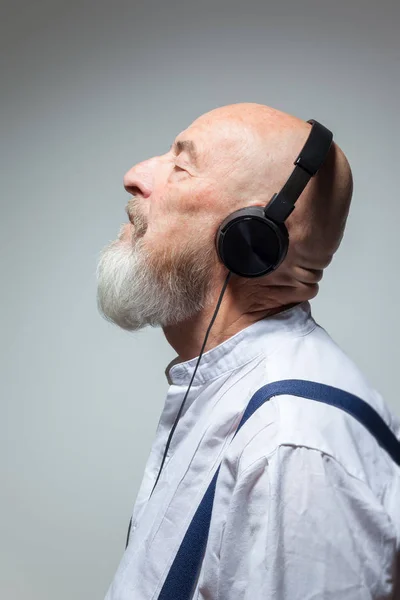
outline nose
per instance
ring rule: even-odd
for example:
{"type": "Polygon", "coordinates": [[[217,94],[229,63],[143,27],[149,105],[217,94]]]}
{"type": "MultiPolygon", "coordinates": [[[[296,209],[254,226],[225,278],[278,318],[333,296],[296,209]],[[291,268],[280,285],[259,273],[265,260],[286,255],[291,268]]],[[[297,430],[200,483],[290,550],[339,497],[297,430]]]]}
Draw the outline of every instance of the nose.
{"type": "Polygon", "coordinates": [[[124,187],[128,193],[130,193],[135,196],[139,195],[147,199],[152,193],[154,184],[154,172],[157,162],[156,157],[142,162],[134,166],[125,173],[123,180],[124,187]]]}

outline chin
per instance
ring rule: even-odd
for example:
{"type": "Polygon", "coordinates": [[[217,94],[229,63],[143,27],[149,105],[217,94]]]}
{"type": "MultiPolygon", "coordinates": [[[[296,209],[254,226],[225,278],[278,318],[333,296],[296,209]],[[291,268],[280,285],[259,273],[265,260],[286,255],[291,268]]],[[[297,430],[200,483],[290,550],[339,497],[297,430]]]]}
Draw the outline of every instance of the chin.
{"type": "Polygon", "coordinates": [[[133,225],[130,222],[122,224],[118,235],[118,240],[123,241],[121,242],[131,241],[132,239],[133,229],[133,225]]]}
{"type": "Polygon", "coordinates": [[[116,243],[120,242],[127,245],[134,246],[136,242],[140,239],[144,237],[145,233],[140,231],[140,232],[136,230],[134,226],[130,223],[124,223],[121,227],[116,243]]]}

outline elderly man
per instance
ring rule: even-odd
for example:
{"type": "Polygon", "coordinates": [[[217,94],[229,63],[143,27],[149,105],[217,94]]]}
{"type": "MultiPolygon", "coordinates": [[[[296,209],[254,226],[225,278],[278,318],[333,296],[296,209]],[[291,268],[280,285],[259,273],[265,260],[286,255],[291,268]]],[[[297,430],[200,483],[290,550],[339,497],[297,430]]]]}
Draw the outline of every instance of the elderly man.
{"type": "Polygon", "coordinates": [[[250,399],[259,388],[271,382],[290,379],[310,380],[348,391],[368,403],[399,438],[400,425],[360,371],[311,316],[309,300],[316,296],[322,276],[341,242],[352,194],[352,174],[347,160],[337,143],[332,143],[323,165],[307,184],[286,222],[290,240],[286,257],[275,271],[260,277],[227,276],[227,269],[216,250],[216,233],[226,216],[243,207],[265,207],[287,180],[311,130],[311,124],[271,108],[253,103],[223,107],[205,114],[177,136],[169,151],[130,168],[123,181],[131,197],[126,208],[130,221],[123,226],[117,239],[103,250],[98,267],[98,306],[104,317],[130,332],[148,326],[160,326],[177,355],[165,372],[170,386],[132,515],[126,550],[107,594],[107,600],[146,600],[171,597],[162,593],[169,572],[198,506],[219,466],[206,547],[190,597],[203,600],[320,599],[379,599],[400,598],[395,576],[400,525],[399,497],[400,489],[399,468],[364,425],[337,407],[286,393],[265,403],[237,430],[250,399]],[[214,323],[211,318],[223,288],[224,295],[214,323]],[[203,357],[199,352],[206,335],[203,357]]]}

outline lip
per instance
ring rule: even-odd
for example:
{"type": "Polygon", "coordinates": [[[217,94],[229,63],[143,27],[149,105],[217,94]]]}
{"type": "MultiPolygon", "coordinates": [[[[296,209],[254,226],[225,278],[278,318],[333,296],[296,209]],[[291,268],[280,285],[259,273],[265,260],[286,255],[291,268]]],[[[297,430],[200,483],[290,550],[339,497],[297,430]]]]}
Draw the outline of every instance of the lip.
{"type": "Polygon", "coordinates": [[[132,216],[129,211],[128,206],[126,206],[125,209],[125,211],[128,217],[130,222],[133,224],[134,224],[134,221],[132,216]]]}

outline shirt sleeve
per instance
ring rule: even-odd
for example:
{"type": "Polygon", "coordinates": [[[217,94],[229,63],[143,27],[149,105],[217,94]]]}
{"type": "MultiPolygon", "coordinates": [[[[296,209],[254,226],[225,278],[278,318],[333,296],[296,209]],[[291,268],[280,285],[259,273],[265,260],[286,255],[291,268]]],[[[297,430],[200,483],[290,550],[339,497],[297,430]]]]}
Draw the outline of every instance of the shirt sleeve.
{"type": "Polygon", "coordinates": [[[392,598],[394,583],[394,564],[396,552],[396,542],[392,524],[386,513],[365,482],[351,475],[332,457],[314,449],[282,444],[271,455],[256,460],[239,475],[230,501],[221,541],[218,586],[218,600],[328,600],[359,600],[392,598]]]}

